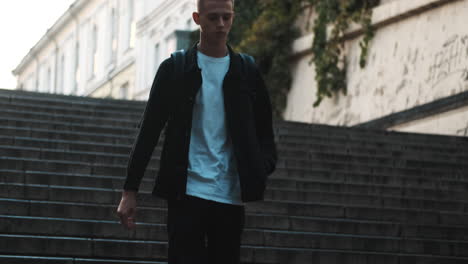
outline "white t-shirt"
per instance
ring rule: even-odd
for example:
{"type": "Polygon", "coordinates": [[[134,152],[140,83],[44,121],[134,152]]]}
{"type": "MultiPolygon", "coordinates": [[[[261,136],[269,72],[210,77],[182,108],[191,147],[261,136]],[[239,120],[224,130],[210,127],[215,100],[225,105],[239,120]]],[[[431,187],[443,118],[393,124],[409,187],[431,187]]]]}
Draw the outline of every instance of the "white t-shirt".
{"type": "Polygon", "coordinates": [[[191,138],[189,153],[189,157],[188,176],[186,194],[217,202],[240,205],[244,205],[241,199],[240,184],[231,139],[227,132],[227,128],[225,120],[225,115],[223,91],[222,87],[224,78],[229,68],[230,60],[229,55],[221,58],[216,58],[205,55],[198,51],[197,56],[198,65],[201,70],[202,80],[202,86],[196,96],[193,111],[191,138]]]}

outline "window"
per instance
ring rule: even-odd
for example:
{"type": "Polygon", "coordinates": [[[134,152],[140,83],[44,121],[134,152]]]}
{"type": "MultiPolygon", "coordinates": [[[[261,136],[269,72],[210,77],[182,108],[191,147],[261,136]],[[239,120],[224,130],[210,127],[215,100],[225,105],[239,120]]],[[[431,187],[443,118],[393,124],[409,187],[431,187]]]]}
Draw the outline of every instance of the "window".
{"type": "Polygon", "coordinates": [[[59,75],[58,78],[58,85],[57,85],[55,93],[63,93],[64,89],[65,70],[65,58],[64,54],[62,54],[59,61],[58,70],[59,75]]]}
{"type": "Polygon", "coordinates": [[[41,87],[39,86],[43,85],[41,83],[41,71],[43,70],[38,70],[36,73],[36,86],[34,87],[34,91],[38,91],[39,92],[41,91],[41,87]]]}
{"type": "Polygon", "coordinates": [[[110,50],[111,54],[110,54],[108,63],[110,64],[114,62],[116,60],[117,46],[117,31],[118,27],[116,11],[113,7],[110,16],[110,21],[109,25],[110,31],[110,50]]]}
{"type": "Polygon", "coordinates": [[[49,66],[47,70],[46,85],[45,84],[44,88],[43,92],[48,92],[52,91],[52,87],[51,74],[51,70],[49,66]]]}
{"type": "Polygon", "coordinates": [[[134,1],[132,0],[127,0],[127,7],[128,5],[127,12],[127,34],[126,41],[127,39],[126,47],[129,48],[133,48],[135,44],[136,24],[134,16],[134,1]]]}
{"type": "Polygon", "coordinates": [[[91,79],[96,75],[97,67],[97,58],[98,52],[97,54],[98,48],[98,29],[96,25],[94,25],[92,30],[91,41],[91,61],[90,66],[89,79],[91,79]]]}
{"type": "Polygon", "coordinates": [[[127,99],[128,95],[128,93],[129,83],[127,82],[123,84],[120,88],[120,98],[123,99],[127,99]]]}
{"type": "Polygon", "coordinates": [[[160,45],[159,43],[155,45],[154,52],[154,57],[153,68],[153,72],[152,70],[153,76],[157,73],[156,72],[159,66],[160,62],[160,45]]]}
{"type": "Polygon", "coordinates": [[[24,90],[33,90],[35,89],[34,84],[34,78],[33,73],[30,73],[26,79],[25,86],[24,85],[24,90]]]}
{"type": "Polygon", "coordinates": [[[78,41],[75,48],[75,66],[74,81],[74,85],[72,93],[76,93],[78,89],[78,86],[80,78],[80,65],[79,63],[80,59],[79,54],[80,45],[78,41]]]}

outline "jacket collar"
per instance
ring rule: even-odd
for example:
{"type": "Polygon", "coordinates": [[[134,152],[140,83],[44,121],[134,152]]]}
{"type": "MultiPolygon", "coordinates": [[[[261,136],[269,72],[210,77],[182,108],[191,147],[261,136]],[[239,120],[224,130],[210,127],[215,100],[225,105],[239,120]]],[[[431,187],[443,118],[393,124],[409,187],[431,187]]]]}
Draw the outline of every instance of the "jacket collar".
{"type": "MultiPolygon", "coordinates": [[[[234,51],[230,45],[229,44],[227,45],[230,57],[230,63],[228,73],[225,75],[233,77],[237,77],[241,76],[241,68],[242,64],[241,59],[238,53],[234,51]]],[[[197,42],[189,49],[187,51],[185,70],[185,72],[198,71],[200,70],[198,66],[197,57],[197,48],[198,42],[197,42]]]]}

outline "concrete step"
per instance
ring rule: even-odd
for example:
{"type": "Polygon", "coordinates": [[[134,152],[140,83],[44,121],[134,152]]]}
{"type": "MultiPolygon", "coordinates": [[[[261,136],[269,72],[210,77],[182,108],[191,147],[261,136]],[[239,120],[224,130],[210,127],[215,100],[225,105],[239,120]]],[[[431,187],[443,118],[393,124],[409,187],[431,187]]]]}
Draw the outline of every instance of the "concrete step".
{"type": "Polygon", "coordinates": [[[57,122],[72,123],[76,125],[90,125],[103,126],[101,125],[110,126],[128,128],[136,128],[140,120],[141,119],[135,119],[131,121],[124,120],[121,118],[106,118],[93,116],[81,115],[73,115],[69,114],[57,113],[40,112],[39,110],[33,111],[3,109],[0,113],[0,119],[4,119],[6,118],[11,119],[15,118],[22,119],[33,119],[35,120],[57,122]]]}
{"type": "Polygon", "coordinates": [[[66,96],[54,94],[18,91],[12,90],[6,90],[0,89],[0,97],[8,100],[17,104],[26,103],[32,103],[53,106],[67,106],[71,107],[78,106],[84,106],[89,108],[87,109],[96,108],[121,111],[127,111],[131,110],[136,111],[143,111],[146,103],[141,101],[107,99],[76,96],[66,96]]]}
{"type": "MultiPolygon", "coordinates": [[[[315,170],[285,169],[279,168],[270,178],[277,177],[310,180],[316,181],[335,182],[339,184],[363,183],[374,184],[390,184],[402,186],[409,186],[422,188],[424,187],[437,190],[439,189],[453,191],[455,197],[464,197],[464,195],[458,196],[455,192],[465,192],[467,180],[460,175],[444,174],[437,174],[431,175],[427,172],[422,175],[414,175],[388,174],[375,172],[366,174],[360,173],[350,173],[345,170],[340,171],[336,170],[315,170]]],[[[4,179],[12,179],[19,174],[20,178],[15,181],[24,183],[24,179],[30,177],[26,172],[35,171],[40,171],[44,173],[71,175],[79,175],[89,177],[96,176],[102,178],[105,176],[117,177],[121,179],[126,177],[126,165],[108,165],[96,163],[77,162],[56,160],[30,159],[5,157],[0,160],[0,164],[3,171],[17,171],[13,174],[5,174],[4,179]]],[[[147,183],[151,182],[151,186],[153,186],[154,178],[158,171],[153,168],[147,168],[143,180],[147,179],[147,183]]],[[[113,186],[116,190],[122,187],[117,181],[112,181],[113,186]]]]}
{"type": "MultiPolygon", "coordinates": [[[[307,159],[296,156],[292,157],[284,157],[277,162],[277,168],[329,169],[332,166],[337,169],[347,167],[350,171],[354,168],[361,170],[372,171],[377,167],[381,170],[389,169],[394,170],[403,170],[410,173],[439,173],[443,172],[448,173],[453,172],[468,180],[468,166],[460,162],[448,162],[444,160],[393,159],[389,157],[375,157],[364,155],[354,155],[332,154],[314,153],[307,159]]],[[[128,162],[129,154],[116,154],[100,152],[89,152],[50,148],[7,146],[0,145],[0,155],[6,157],[20,157],[26,159],[57,160],[74,162],[97,163],[101,164],[105,166],[112,165],[126,165],[128,162]]],[[[160,153],[154,153],[152,159],[149,164],[150,168],[159,168],[160,153]]]]}
{"type": "MultiPolygon", "coordinates": [[[[82,257],[124,258],[130,256],[135,256],[135,259],[145,260],[143,259],[164,260],[167,249],[167,243],[159,240],[143,241],[116,239],[93,239],[77,237],[54,236],[54,237],[31,235],[0,235],[1,253],[5,252],[17,253],[24,252],[30,254],[43,254],[59,256],[65,256],[70,255],[82,257]],[[18,245],[28,245],[22,248],[18,245]]],[[[465,244],[457,241],[444,243],[440,241],[435,242],[427,241],[404,241],[400,251],[398,241],[391,240],[380,242],[379,238],[369,239],[365,242],[357,241],[353,243],[352,238],[343,238],[329,237],[317,235],[313,237],[312,248],[278,247],[251,245],[241,245],[241,261],[262,262],[289,260],[281,263],[302,263],[289,261],[297,258],[298,249],[302,249],[299,256],[308,256],[300,260],[310,260],[318,252],[331,250],[357,254],[376,252],[371,250],[362,252],[359,248],[366,247],[378,249],[382,247],[390,249],[379,254],[400,253],[416,256],[420,255],[440,257],[458,257],[465,258],[468,251],[465,244]],[[344,249],[329,249],[332,245],[344,249]],[[440,243],[443,247],[437,247],[440,243]]],[[[278,238],[268,237],[276,240],[282,236],[278,234],[278,238]]]]}
{"type": "MultiPolygon", "coordinates": [[[[72,140],[66,140],[43,138],[26,137],[18,136],[0,136],[0,145],[7,146],[31,147],[33,146],[37,148],[50,148],[58,150],[74,150],[72,151],[99,152],[127,155],[128,156],[131,150],[132,144],[122,144],[108,143],[72,140]]],[[[159,146],[155,148],[154,152],[161,152],[161,147],[159,143],[159,146]]]]}
{"type": "MultiPolygon", "coordinates": [[[[51,160],[55,160],[75,162],[90,163],[94,164],[98,163],[104,166],[114,165],[119,166],[126,165],[128,162],[128,155],[120,154],[115,154],[99,152],[88,152],[58,149],[50,148],[52,149],[30,147],[4,146],[0,145],[0,156],[14,158],[16,157],[26,159],[38,159],[46,161],[51,160]]],[[[159,167],[160,156],[153,155],[150,165],[152,167],[159,167]]]]}
{"type": "Polygon", "coordinates": [[[5,126],[0,125],[0,132],[2,136],[11,137],[17,136],[18,137],[24,137],[35,138],[43,140],[56,140],[77,141],[95,143],[97,142],[109,144],[123,144],[127,145],[132,144],[135,138],[136,134],[126,135],[120,135],[105,133],[86,132],[68,131],[64,131],[27,127],[5,126]]]}
{"type": "MultiPolygon", "coordinates": [[[[284,160],[292,160],[304,162],[320,159],[348,162],[354,159],[368,163],[368,160],[385,161],[393,166],[411,165],[415,165],[427,167],[449,166],[450,168],[463,167],[464,162],[468,157],[454,155],[431,153],[403,151],[378,151],[375,149],[347,149],[341,150],[340,148],[331,146],[321,148],[317,147],[305,150],[300,150],[288,147],[284,145],[278,145],[277,148],[280,155],[280,162],[284,160]]],[[[14,136],[0,136],[0,146],[12,146],[27,147],[34,146],[37,148],[58,150],[79,151],[116,154],[128,156],[131,150],[132,144],[115,144],[81,141],[49,139],[14,136]]],[[[153,153],[157,155],[161,154],[162,145],[158,144],[153,153]]],[[[164,140],[162,136],[160,142],[164,140]]]]}
{"type": "MultiPolygon", "coordinates": [[[[313,155],[320,154],[329,154],[344,155],[356,157],[368,156],[385,158],[386,157],[394,159],[408,159],[424,161],[435,161],[439,160],[447,162],[462,162],[468,158],[468,156],[453,154],[442,154],[429,151],[424,152],[419,149],[415,150],[392,150],[373,148],[363,148],[358,145],[352,146],[337,146],[322,144],[317,144],[306,148],[297,146],[293,147],[282,143],[277,143],[277,149],[280,154],[279,159],[290,157],[300,160],[309,160],[313,155]]],[[[132,144],[125,144],[107,143],[86,141],[74,140],[65,140],[46,138],[40,138],[17,136],[0,136],[0,145],[27,147],[34,146],[40,148],[48,148],[80,151],[95,152],[101,152],[126,155],[128,156],[131,150],[132,144]]],[[[162,149],[162,144],[158,144],[153,153],[159,154],[162,149]]],[[[161,134],[160,143],[165,139],[161,134]]]]}
{"type": "MultiPolygon", "coordinates": [[[[364,253],[354,253],[335,251],[328,251],[324,250],[318,251],[312,251],[307,256],[299,250],[295,250],[290,253],[279,249],[278,251],[283,252],[283,255],[277,256],[270,262],[260,262],[260,257],[252,257],[258,259],[254,262],[248,261],[242,261],[241,264],[283,263],[301,264],[307,261],[320,264],[337,263],[341,263],[341,261],[351,261],[345,263],[352,263],[355,261],[366,261],[358,263],[376,263],[371,261],[377,261],[377,263],[392,264],[466,264],[466,258],[409,255],[401,254],[397,256],[386,254],[379,254],[374,252],[364,253]],[[280,261],[288,261],[286,262],[278,262],[280,261]]],[[[11,255],[0,255],[0,262],[11,264],[69,264],[114,264],[118,263],[127,264],[167,264],[167,262],[151,261],[143,261],[124,259],[112,259],[106,258],[100,259],[72,257],[37,256],[11,255]]],[[[254,252],[259,252],[262,254],[269,254],[263,247],[253,247],[254,252]]]]}
{"type": "MultiPolygon", "coordinates": [[[[368,138],[369,135],[381,135],[392,136],[396,135],[400,137],[405,137],[408,139],[414,139],[418,140],[421,139],[432,142],[433,144],[442,139],[444,143],[448,141],[453,143],[455,139],[448,139],[445,137],[430,135],[406,134],[390,132],[374,131],[365,129],[351,128],[342,128],[342,129],[334,127],[320,125],[300,124],[300,125],[288,123],[274,122],[280,124],[278,133],[283,135],[283,130],[288,130],[284,133],[291,134],[298,134],[298,131],[302,131],[302,134],[308,135],[310,131],[315,131],[313,132],[322,131],[328,135],[339,134],[347,134],[349,138],[356,137],[363,137],[368,138]],[[342,131],[348,131],[345,133],[342,131]]],[[[74,103],[80,105],[86,105],[88,110],[93,101],[97,106],[107,105],[122,106],[124,101],[113,100],[91,99],[87,102],[88,98],[76,97],[68,97],[52,98],[51,101],[47,101],[46,99],[50,99],[50,95],[45,95],[34,102],[39,103],[44,103],[46,100],[48,105],[54,105],[49,102],[58,102],[61,100],[64,106],[69,107],[74,103]]],[[[131,107],[136,106],[136,111],[142,113],[145,102],[125,102],[127,105],[119,109],[124,112],[129,112],[129,103],[131,107]]],[[[20,93],[13,96],[5,95],[4,98],[8,98],[9,101],[24,99],[32,100],[39,98],[30,94],[22,95],[20,93]]],[[[464,141],[459,141],[467,144],[465,139],[464,141]]]]}
{"type": "MultiPolygon", "coordinates": [[[[443,225],[418,225],[394,222],[372,221],[348,219],[339,219],[315,217],[303,217],[266,214],[253,214],[246,212],[245,230],[264,230],[285,232],[289,231],[293,232],[318,233],[342,235],[350,235],[380,237],[389,237],[407,239],[431,239],[454,240],[468,240],[468,227],[443,225]]],[[[166,234],[153,234],[153,232],[166,232],[165,226],[167,222],[167,208],[153,208],[152,213],[161,215],[152,222],[145,222],[145,217],[139,213],[137,219],[137,232],[131,232],[124,229],[114,214],[102,219],[89,219],[34,216],[0,215],[0,233],[7,234],[27,234],[81,236],[89,236],[105,238],[130,238],[142,240],[151,239],[167,239],[166,234]]]]}
{"type": "Polygon", "coordinates": [[[70,122],[46,121],[32,119],[18,118],[0,118],[0,126],[13,127],[17,127],[41,129],[60,131],[67,131],[93,133],[99,133],[118,135],[134,136],[136,130],[132,128],[119,127],[100,125],[91,125],[85,124],[81,125],[70,122]]]}
{"type": "Polygon", "coordinates": [[[138,260],[144,260],[150,258],[156,260],[163,261],[166,257],[167,247],[167,243],[162,241],[117,240],[109,239],[93,239],[77,237],[46,236],[28,235],[4,235],[0,234],[0,254],[31,254],[50,255],[59,257],[62,256],[87,257],[102,258],[124,258],[131,256],[138,260]]]}
{"type": "Polygon", "coordinates": [[[17,264],[32,264],[30,263],[39,264],[113,264],[117,263],[126,264],[167,264],[167,262],[153,261],[137,261],[129,259],[111,259],[84,258],[68,257],[41,256],[35,256],[13,255],[0,255],[0,263],[17,264]]]}
{"type": "MultiPolygon", "coordinates": [[[[95,163],[77,162],[73,161],[53,160],[33,159],[17,158],[5,157],[0,160],[0,164],[3,169],[30,171],[35,171],[39,170],[43,171],[58,172],[93,175],[98,175],[117,176],[124,177],[126,174],[126,166],[122,165],[121,166],[113,165],[107,165],[95,163]]],[[[148,168],[145,172],[146,177],[154,177],[156,170],[152,168],[148,168]]]]}
{"type": "Polygon", "coordinates": [[[275,176],[298,179],[322,181],[330,181],[352,183],[385,184],[411,187],[432,188],[436,189],[440,186],[445,186],[445,188],[464,190],[464,186],[467,181],[461,174],[442,173],[436,174],[423,173],[417,174],[407,174],[396,171],[356,171],[352,172],[341,169],[332,170],[316,168],[318,169],[282,168],[278,168],[271,177],[275,176]],[[457,186],[458,182],[462,185],[457,186]]]}
{"type": "MultiPolygon", "coordinates": [[[[93,123],[97,126],[105,126],[109,128],[116,126],[117,134],[121,134],[118,131],[123,128],[134,129],[138,123],[139,119],[126,121],[121,119],[105,118],[91,118],[87,116],[56,114],[50,114],[46,112],[28,111],[20,111],[6,110],[3,114],[5,119],[4,122],[10,121],[11,123],[16,118],[20,121],[31,120],[31,122],[38,121],[52,121],[58,126],[61,122],[66,124],[73,123],[76,127],[80,124],[85,124],[90,127],[93,123]]],[[[377,141],[372,141],[375,139],[370,139],[367,137],[357,137],[355,138],[338,134],[332,137],[332,135],[316,133],[314,134],[305,136],[298,141],[305,143],[322,143],[327,142],[328,144],[332,141],[341,145],[347,142],[362,143],[367,142],[367,144],[374,143],[405,146],[405,148],[411,147],[412,143],[407,143],[398,138],[387,136],[377,138],[377,141]]],[[[421,144],[426,145],[430,145],[432,149],[433,147],[443,148],[447,146],[446,142],[442,142],[439,144],[436,142],[423,141],[425,142],[413,142],[413,145],[417,144],[418,148],[421,148],[421,144]]],[[[278,137],[280,142],[297,141],[297,136],[291,136],[290,134],[278,137]]],[[[460,148],[461,154],[468,154],[465,152],[466,148],[460,148]]],[[[465,143],[461,139],[459,143],[465,143]]],[[[464,146],[468,146],[468,144],[461,144],[464,146]]],[[[108,133],[112,133],[110,129],[108,133]]],[[[136,134],[136,130],[132,132],[136,134]]]]}
{"type": "MultiPolygon", "coordinates": [[[[279,190],[283,189],[290,190],[296,190],[302,192],[327,192],[352,193],[376,195],[380,194],[390,196],[420,198],[432,198],[436,197],[443,200],[449,199],[460,200],[468,200],[468,182],[436,182],[429,188],[421,187],[421,185],[416,184],[412,186],[381,184],[373,184],[365,182],[361,183],[354,183],[351,179],[347,182],[331,181],[323,181],[319,180],[294,178],[272,175],[269,179],[267,185],[267,189],[279,190]]],[[[32,184],[67,186],[104,188],[120,189],[123,185],[125,177],[91,175],[83,174],[62,173],[41,171],[0,170],[0,182],[6,182],[32,184]]],[[[150,192],[153,187],[153,180],[148,178],[143,178],[140,189],[142,191],[150,192]]]]}
{"type": "MultiPolygon", "coordinates": [[[[0,131],[3,136],[8,137],[16,136],[19,137],[26,137],[51,140],[63,140],[95,143],[94,142],[115,144],[132,145],[136,134],[136,130],[129,129],[122,131],[122,129],[118,130],[119,134],[113,134],[112,127],[80,127],[70,127],[65,123],[57,123],[58,128],[66,126],[66,130],[56,130],[51,124],[40,122],[38,124],[46,128],[29,128],[35,121],[30,119],[28,123],[20,122],[22,124],[28,124],[27,127],[5,126],[0,126],[0,131]],[[103,132],[103,128],[107,133],[103,132]]],[[[434,152],[439,153],[445,153],[444,158],[450,154],[456,161],[460,158],[468,157],[468,147],[466,150],[466,156],[463,148],[454,149],[449,147],[434,149],[430,146],[424,147],[417,145],[414,149],[403,145],[400,148],[394,144],[380,146],[378,145],[368,146],[371,148],[369,153],[375,153],[380,148],[384,150],[392,151],[392,155],[397,157],[403,153],[410,156],[415,155],[421,155],[436,156],[441,154],[434,154],[434,152]]],[[[278,142],[278,147],[286,146],[294,151],[308,151],[311,149],[324,149],[327,145],[330,149],[334,148],[337,149],[341,148],[351,154],[355,154],[350,150],[349,141],[346,145],[334,144],[330,144],[323,142],[310,144],[302,143],[291,143],[286,141],[278,142]],[[316,146],[321,144],[322,148],[316,146]]],[[[164,138],[162,132],[159,144],[161,146],[164,138]]],[[[355,142],[356,146],[360,145],[355,142]]]]}
{"type": "Polygon", "coordinates": [[[291,144],[284,142],[277,142],[277,148],[281,150],[281,154],[287,156],[297,156],[308,157],[314,153],[335,154],[358,156],[362,155],[380,157],[391,157],[395,159],[408,158],[424,160],[434,160],[438,159],[448,161],[459,162],[468,157],[461,150],[457,152],[454,149],[446,148],[439,151],[435,151],[428,146],[430,148],[420,147],[411,148],[404,146],[393,145],[377,146],[364,146],[358,143],[349,143],[344,145],[330,144],[312,144],[298,145],[293,143],[291,144]]]}
{"type": "Polygon", "coordinates": [[[384,170],[388,168],[399,169],[410,172],[410,171],[421,172],[425,171],[434,172],[459,172],[468,176],[468,165],[461,162],[455,162],[443,160],[439,160],[419,159],[414,157],[402,158],[397,158],[377,156],[363,155],[335,154],[317,153],[311,153],[307,159],[289,158],[281,160],[277,166],[285,168],[302,168],[306,169],[313,168],[330,168],[330,166],[337,168],[341,168],[345,166],[355,167],[367,171],[375,167],[384,170]]]}
{"type": "MultiPolygon", "coordinates": [[[[315,203],[297,203],[265,200],[265,201],[246,204],[246,216],[251,215],[249,224],[255,227],[277,226],[289,230],[295,230],[292,228],[301,228],[312,231],[323,231],[336,226],[329,224],[325,227],[312,227],[305,226],[313,219],[333,219],[337,221],[358,222],[384,224],[388,223],[409,225],[421,227],[432,226],[462,228],[468,227],[468,214],[451,212],[440,212],[432,210],[417,210],[352,206],[347,207],[315,203]]],[[[0,198],[0,214],[4,215],[84,219],[95,220],[104,220],[115,221],[117,218],[116,214],[117,204],[100,204],[96,202],[85,203],[22,199],[0,198]]],[[[143,198],[140,194],[137,198],[138,209],[137,222],[154,223],[165,223],[167,202],[157,197],[150,202],[144,202],[143,198]],[[145,203],[150,206],[144,206],[145,203]]],[[[353,230],[363,230],[376,226],[371,224],[366,227],[353,230]]],[[[369,232],[383,232],[377,229],[369,232]]],[[[344,228],[340,230],[344,232],[344,228]]]]}
{"type": "Polygon", "coordinates": [[[378,129],[373,129],[350,127],[313,124],[304,124],[304,126],[300,128],[291,127],[291,122],[287,121],[285,122],[279,122],[277,133],[279,135],[288,135],[292,137],[300,137],[302,138],[317,134],[326,135],[330,138],[340,137],[341,138],[346,138],[349,140],[363,139],[368,138],[371,140],[382,138],[395,139],[401,141],[406,141],[415,143],[418,142],[433,142],[436,144],[446,143],[444,144],[468,144],[466,137],[429,134],[389,131],[378,129]]]}
{"type": "Polygon", "coordinates": [[[297,181],[306,181],[325,182],[353,184],[377,185],[376,188],[380,185],[390,186],[398,186],[406,188],[410,188],[440,190],[448,190],[458,192],[465,192],[467,189],[467,185],[468,181],[462,179],[446,177],[443,174],[436,176],[429,177],[424,175],[422,176],[402,175],[398,174],[372,173],[352,173],[344,171],[316,170],[307,170],[305,173],[304,170],[282,169],[280,168],[271,175],[269,179],[278,177],[279,178],[293,179],[297,181]]]}
{"type": "Polygon", "coordinates": [[[387,167],[367,166],[364,164],[348,164],[328,162],[318,162],[308,168],[288,166],[287,168],[279,167],[278,169],[278,173],[294,177],[303,178],[308,178],[312,175],[316,175],[316,173],[320,173],[326,175],[346,174],[351,175],[359,174],[364,175],[378,175],[401,176],[410,177],[415,179],[418,178],[441,179],[466,181],[466,173],[463,169],[446,171],[442,170],[432,169],[425,170],[424,168],[414,169],[387,167]]]}
{"type": "MultiPolygon", "coordinates": [[[[401,245],[410,245],[411,250],[402,253],[449,255],[453,254],[447,247],[465,248],[467,242],[437,239],[437,243],[442,246],[439,252],[428,252],[425,248],[436,242],[432,239],[397,237],[388,236],[348,235],[334,233],[293,231],[283,231],[263,229],[244,228],[242,244],[247,245],[279,247],[317,248],[328,249],[331,245],[338,246],[333,249],[352,250],[366,250],[382,252],[398,252],[401,245]],[[369,248],[368,243],[372,243],[373,247],[369,248]],[[349,244],[350,240],[355,241],[349,244]]],[[[3,235],[37,235],[48,236],[76,237],[94,239],[112,239],[150,241],[154,240],[161,241],[167,241],[167,233],[165,224],[157,224],[139,223],[137,231],[127,231],[117,222],[92,221],[88,220],[17,217],[1,216],[2,223],[0,229],[3,235]]],[[[462,252],[454,253],[459,256],[465,256],[462,252]]]]}
{"type": "Polygon", "coordinates": [[[115,111],[104,109],[95,108],[91,108],[85,105],[84,106],[76,105],[73,108],[68,105],[63,106],[57,105],[47,105],[42,103],[26,102],[18,102],[10,101],[9,98],[5,98],[0,96],[0,107],[4,109],[20,111],[31,111],[46,112],[51,114],[72,115],[85,116],[89,117],[104,118],[121,118],[122,120],[131,121],[139,120],[141,118],[143,111],[115,111]]]}
{"type": "MultiPolygon", "coordinates": [[[[424,199],[377,195],[367,195],[350,193],[316,192],[300,192],[296,190],[274,189],[268,188],[265,193],[265,199],[274,202],[287,202],[299,205],[306,203],[311,203],[325,205],[351,207],[366,207],[417,210],[421,209],[426,210],[434,210],[444,212],[451,212],[463,214],[468,213],[468,203],[463,200],[424,199]]],[[[72,186],[59,186],[17,183],[0,183],[0,197],[7,198],[58,201],[85,203],[116,204],[120,201],[122,191],[118,189],[104,188],[78,187],[72,186]]],[[[155,198],[149,192],[139,192],[142,206],[150,206],[155,202],[155,198]]]]}
{"type": "Polygon", "coordinates": [[[336,137],[330,138],[324,138],[320,136],[322,134],[313,134],[309,136],[300,138],[292,136],[277,136],[275,140],[281,144],[285,144],[292,148],[302,149],[302,150],[310,148],[314,145],[320,144],[323,145],[330,145],[338,147],[342,146],[344,150],[348,146],[352,146],[356,145],[368,148],[392,150],[418,150],[435,152],[439,152],[445,154],[450,154],[451,152],[458,155],[468,155],[465,145],[453,143],[449,144],[448,143],[434,144],[430,141],[418,142],[405,142],[405,139],[401,139],[388,137],[379,137],[375,139],[352,139],[336,137]]]}
{"type": "MultiPolygon", "coordinates": [[[[404,186],[417,186],[435,189],[462,191],[466,190],[466,180],[462,175],[442,174],[438,174],[430,175],[427,171],[422,175],[405,175],[405,178],[400,174],[380,174],[377,172],[367,174],[357,173],[350,173],[345,170],[340,171],[318,170],[285,169],[279,168],[271,177],[277,177],[321,181],[331,181],[348,184],[353,183],[390,184],[404,186]]],[[[78,162],[57,160],[29,159],[4,157],[0,161],[3,170],[24,172],[33,171],[39,171],[49,173],[58,173],[86,175],[86,177],[95,176],[101,177],[106,176],[119,177],[121,178],[126,177],[126,165],[110,165],[95,163],[78,162]]],[[[147,168],[143,178],[153,182],[158,170],[154,168],[147,168]]],[[[25,177],[20,178],[18,181],[23,182],[25,177]]],[[[13,177],[19,173],[8,177],[13,177]]],[[[118,184],[116,187],[121,188],[118,184]]]]}
{"type": "Polygon", "coordinates": [[[466,146],[468,143],[468,138],[460,136],[451,136],[422,133],[413,133],[393,131],[389,131],[378,129],[372,129],[352,127],[337,126],[314,124],[301,123],[297,126],[298,123],[288,121],[286,122],[282,122],[278,128],[278,134],[283,135],[287,135],[305,137],[316,134],[320,134],[327,135],[332,138],[336,136],[344,137],[351,140],[358,139],[367,139],[372,140],[381,138],[398,139],[396,140],[412,143],[420,142],[421,143],[433,142],[435,144],[445,144],[454,145],[461,144],[466,146]]]}
{"type": "MultiPolygon", "coordinates": [[[[356,157],[348,155],[326,155],[316,154],[313,159],[301,160],[290,158],[278,160],[277,168],[289,170],[294,169],[302,170],[307,172],[311,170],[330,170],[339,171],[375,173],[386,173],[408,175],[431,176],[435,176],[443,174],[453,175],[457,179],[468,180],[468,168],[466,164],[440,161],[398,160],[393,160],[389,158],[382,158],[378,159],[367,156],[356,157]]],[[[19,169],[26,160],[33,162],[35,160],[41,160],[48,163],[57,161],[75,163],[83,163],[84,166],[92,166],[96,167],[99,164],[101,168],[108,168],[113,172],[126,168],[128,160],[128,155],[91,152],[85,152],[37,148],[20,147],[0,146],[0,154],[8,159],[9,163],[7,168],[12,169],[16,168],[19,169]]],[[[152,160],[147,169],[156,170],[159,166],[159,158],[155,152],[152,160]]]]}

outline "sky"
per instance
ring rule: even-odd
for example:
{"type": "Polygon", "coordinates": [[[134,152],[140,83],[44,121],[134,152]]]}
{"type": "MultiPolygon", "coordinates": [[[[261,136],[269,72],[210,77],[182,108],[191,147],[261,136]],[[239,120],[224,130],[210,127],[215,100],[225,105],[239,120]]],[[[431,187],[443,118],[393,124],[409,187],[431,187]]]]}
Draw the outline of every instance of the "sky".
{"type": "Polygon", "coordinates": [[[75,0],[1,0],[0,5],[0,88],[7,88],[11,89],[16,88],[16,79],[11,72],[20,63],[22,59],[28,52],[40,39],[45,33],[69,7],[75,0]]]}

